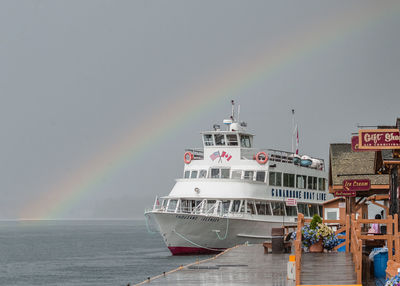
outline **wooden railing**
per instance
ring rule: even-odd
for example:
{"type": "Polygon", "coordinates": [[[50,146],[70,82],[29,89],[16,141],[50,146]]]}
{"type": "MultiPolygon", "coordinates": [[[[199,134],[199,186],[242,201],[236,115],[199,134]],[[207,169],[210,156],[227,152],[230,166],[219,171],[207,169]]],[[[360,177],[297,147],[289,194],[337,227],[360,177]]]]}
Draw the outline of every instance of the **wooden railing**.
{"type": "MultiPolygon", "coordinates": [[[[388,248],[388,259],[400,264],[400,234],[398,226],[398,215],[396,214],[393,216],[389,215],[386,219],[356,219],[355,214],[352,214],[351,219],[349,215],[346,216],[345,220],[323,220],[323,223],[337,226],[337,230],[335,232],[339,239],[344,239],[346,240],[334,248],[334,251],[345,245],[346,247],[346,252],[351,252],[354,264],[358,284],[362,284],[362,252],[363,240],[369,241],[374,240],[385,240],[388,248]],[[386,225],[386,234],[367,234],[362,232],[362,226],[366,226],[373,223],[386,225]],[[345,235],[341,235],[339,234],[345,231],[345,235]]],[[[304,214],[298,213],[297,232],[295,243],[296,269],[296,285],[300,285],[301,277],[302,238],[301,230],[305,223],[311,221],[311,219],[304,219],[304,214]]]]}

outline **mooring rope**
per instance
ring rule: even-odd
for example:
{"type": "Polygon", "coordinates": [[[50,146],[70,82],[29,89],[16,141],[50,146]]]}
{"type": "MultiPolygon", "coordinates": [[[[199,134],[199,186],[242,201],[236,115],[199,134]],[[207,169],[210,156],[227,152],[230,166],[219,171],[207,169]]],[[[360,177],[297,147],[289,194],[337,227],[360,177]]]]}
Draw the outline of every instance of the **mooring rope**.
{"type": "Polygon", "coordinates": [[[149,219],[147,215],[145,215],[146,228],[147,228],[148,233],[153,234],[157,234],[158,232],[157,231],[155,232],[150,230],[150,228],[148,222],[149,219]]]}
{"type": "Polygon", "coordinates": [[[181,234],[179,233],[174,229],[173,232],[177,234],[180,237],[190,243],[201,248],[203,248],[208,250],[217,251],[222,251],[219,249],[215,249],[206,247],[198,244],[192,241],[181,234]]]}
{"type": "Polygon", "coordinates": [[[215,231],[215,232],[219,240],[225,240],[227,236],[228,232],[229,224],[229,219],[227,216],[226,221],[227,221],[226,228],[226,232],[223,238],[222,239],[217,231],[215,231]]]}

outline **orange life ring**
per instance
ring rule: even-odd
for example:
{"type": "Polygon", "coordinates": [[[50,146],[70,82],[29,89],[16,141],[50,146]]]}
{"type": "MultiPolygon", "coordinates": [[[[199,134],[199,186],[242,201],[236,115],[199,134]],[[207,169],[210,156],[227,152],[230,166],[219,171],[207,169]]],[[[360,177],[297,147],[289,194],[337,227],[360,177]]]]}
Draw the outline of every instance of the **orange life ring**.
{"type": "Polygon", "coordinates": [[[262,152],[258,152],[255,157],[256,161],[260,164],[265,164],[268,160],[268,156],[265,152],[261,151],[262,152]]]}
{"type": "Polygon", "coordinates": [[[184,161],[186,164],[190,164],[192,159],[193,159],[194,156],[193,155],[191,152],[185,152],[184,157],[184,161]]]}

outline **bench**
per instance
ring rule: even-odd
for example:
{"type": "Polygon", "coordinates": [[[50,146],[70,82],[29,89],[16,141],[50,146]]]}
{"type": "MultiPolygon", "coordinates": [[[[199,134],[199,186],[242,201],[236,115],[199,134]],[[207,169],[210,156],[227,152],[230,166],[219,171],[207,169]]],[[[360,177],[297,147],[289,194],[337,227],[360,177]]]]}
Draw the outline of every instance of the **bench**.
{"type": "MultiPolygon", "coordinates": [[[[270,248],[272,251],[272,242],[264,242],[263,244],[264,250],[264,254],[268,254],[270,248]]],[[[290,241],[288,242],[284,242],[284,249],[285,253],[290,253],[291,251],[291,243],[290,241]]]]}
{"type": "Polygon", "coordinates": [[[400,263],[396,262],[392,260],[388,260],[387,264],[386,273],[387,278],[391,278],[397,275],[398,273],[398,268],[400,268],[400,263]]]}

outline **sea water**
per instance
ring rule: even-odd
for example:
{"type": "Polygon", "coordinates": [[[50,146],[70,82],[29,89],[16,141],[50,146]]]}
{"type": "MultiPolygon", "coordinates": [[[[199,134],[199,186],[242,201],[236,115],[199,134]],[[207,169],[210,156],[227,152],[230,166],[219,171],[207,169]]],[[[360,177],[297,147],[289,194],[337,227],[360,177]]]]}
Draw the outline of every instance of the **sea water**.
{"type": "Polygon", "coordinates": [[[204,260],[205,256],[172,256],[159,235],[147,232],[145,221],[130,221],[125,221],[0,221],[0,285],[97,285],[123,285],[139,283],[150,276],[154,276],[192,262],[199,258],[204,260]]]}

